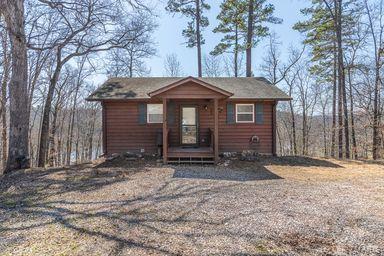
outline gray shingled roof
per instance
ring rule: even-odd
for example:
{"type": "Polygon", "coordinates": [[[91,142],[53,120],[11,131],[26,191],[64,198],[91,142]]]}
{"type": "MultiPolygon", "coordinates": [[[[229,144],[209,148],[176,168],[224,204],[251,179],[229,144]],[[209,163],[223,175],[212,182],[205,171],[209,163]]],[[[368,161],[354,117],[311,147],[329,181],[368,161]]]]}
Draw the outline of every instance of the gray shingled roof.
{"type": "MultiPolygon", "coordinates": [[[[86,99],[95,101],[102,100],[131,99],[149,99],[148,93],[156,90],[185,78],[175,77],[149,77],[145,78],[110,78],[86,99]]],[[[263,99],[286,100],[290,100],[289,96],[268,81],[264,78],[258,78],[254,77],[248,78],[243,77],[239,78],[228,77],[208,78],[196,78],[200,80],[227,91],[234,94],[231,98],[240,99],[263,99]]]]}

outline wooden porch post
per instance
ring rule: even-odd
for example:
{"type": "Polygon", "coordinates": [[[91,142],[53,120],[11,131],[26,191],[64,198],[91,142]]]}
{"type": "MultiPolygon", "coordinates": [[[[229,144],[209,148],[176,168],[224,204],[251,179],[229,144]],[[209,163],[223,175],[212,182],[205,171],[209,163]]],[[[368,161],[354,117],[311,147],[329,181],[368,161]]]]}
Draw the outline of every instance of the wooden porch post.
{"type": "Polygon", "coordinates": [[[218,106],[218,100],[216,97],[214,100],[214,156],[215,164],[217,164],[219,160],[219,147],[218,149],[219,141],[219,135],[218,131],[219,123],[218,113],[219,115],[218,106]]]}
{"type": "Polygon", "coordinates": [[[165,98],[163,98],[163,163],[166,164],[167,164],[168,146],[168,140],[167,115],[167,99],[165,98]]]}

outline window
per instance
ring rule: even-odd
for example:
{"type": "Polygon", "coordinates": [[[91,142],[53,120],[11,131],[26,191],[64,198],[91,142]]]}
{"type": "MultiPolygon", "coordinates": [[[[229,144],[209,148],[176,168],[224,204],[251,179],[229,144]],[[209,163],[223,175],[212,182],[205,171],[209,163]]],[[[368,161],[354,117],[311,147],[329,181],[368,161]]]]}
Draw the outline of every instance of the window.
{"type": "Polygon", "coordinates": [[[147,122],[150,123],[162,123],[163,121],[163,104],[147,104],[147,122]]]}
{"type": "Polygon", "coordinates": [[[239,123],[250,123],[254,122],[254,104],[236,104],[236,122],[239,123]]]}

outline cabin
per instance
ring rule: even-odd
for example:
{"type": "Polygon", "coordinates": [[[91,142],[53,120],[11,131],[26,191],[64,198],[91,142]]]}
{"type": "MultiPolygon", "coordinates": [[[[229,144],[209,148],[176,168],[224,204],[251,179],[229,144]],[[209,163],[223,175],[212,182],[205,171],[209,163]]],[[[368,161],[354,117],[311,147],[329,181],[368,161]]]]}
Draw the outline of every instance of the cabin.
{"type": "Polygon", "coordinates": [[[99,88],[88,97],[88,101],[100,101],[102,105],[103,149],[105,155],[116,153],[130,152],[146,154],[158,154],[162,156],[164,163],[217,163],[221,154],[225,153],[241,152],[247,149],[261,154],[276,155],[276,106],[279,101],[286,101],[292,99],[264,78],[251,77],[247,78],[202,78],[188,77],[184,78],[164,77],[148,77],[146,78],[110,78],[99,88]]]}

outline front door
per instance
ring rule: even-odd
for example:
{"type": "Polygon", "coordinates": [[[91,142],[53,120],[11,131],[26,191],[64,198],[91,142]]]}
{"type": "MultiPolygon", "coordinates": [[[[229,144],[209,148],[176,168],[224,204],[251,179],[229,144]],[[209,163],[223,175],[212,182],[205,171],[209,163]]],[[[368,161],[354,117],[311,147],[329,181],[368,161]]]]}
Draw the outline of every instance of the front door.
{"type": "Polygon", "coordinates": [[[181,144],[184,145],[196,145],[198,142],[198,132],[197,111],[197,107],[193,106],[182,106],[181,109],[181,144]]]}

